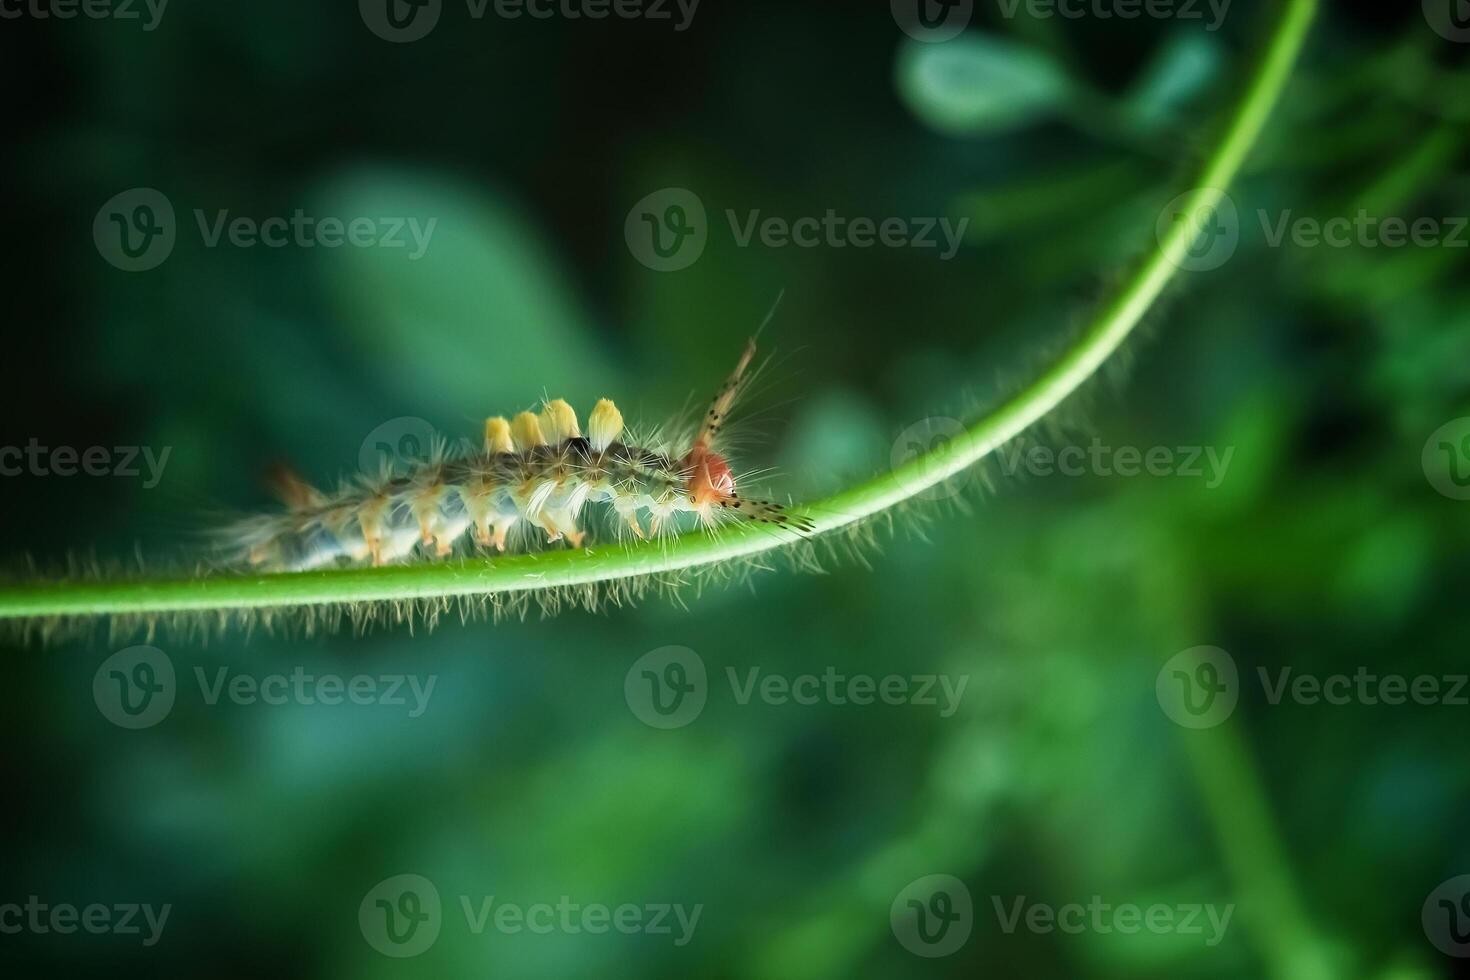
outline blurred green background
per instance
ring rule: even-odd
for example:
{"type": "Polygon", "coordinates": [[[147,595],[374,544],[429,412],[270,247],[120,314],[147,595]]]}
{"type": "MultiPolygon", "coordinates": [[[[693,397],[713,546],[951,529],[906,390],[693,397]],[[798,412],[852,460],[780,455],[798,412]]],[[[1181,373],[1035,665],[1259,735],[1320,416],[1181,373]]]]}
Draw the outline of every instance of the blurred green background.
{"type": "MultiPolygon", "coordinates": [[[[603,613],[352,635],[153,638],[177,674],[173,709],[149,728],[116,726],[93,687],[107,657],[143,638],[6,650],[0,903],[170,905],[162,936],[0,931],[6,975],[370,977],[1445,977],[1463,962],[1435,948],[1435,890],[1470,870],[1470,706],[1272,701],[1279,672],[1449,678],[1466,671],[1467,510],[1454,477],[1470,407],[1470,294],[1460,245],[1271,244],[1279,220],[1430,217],[1447,239],[1470,206],[1464,145],[1470,49],[1414,4],[1330,4],[1234,201],[1234,252],[1201,254],[1109,375],[1027,446],[1169,448],[1176,466],[1164,475],[1054,472],[1000,460],[951,497],[901,511],[876,548],[810,575],[785,568],[603,613]],[[195,678],[402,675],[436,683],[426,705],[210,702],[195,678]],[[473,927],[461,907],[500,903],[702,907],[692,935],[473,927]],[[763,676],[966,677],[958,707],[741,699],[751,668],[763,676]],[[1057,910],[1095,898],[1110,907],[1231,910],[1221,936],[1182,928],[1004,928],[1015,903],[1057,910]],[[442,901],[437,940],[414,957],[383,956],[371,938],[375,888],[403,873],[427,878],[442,901]],[[703,712],[680,728],[644,724],[638,659],[670,645],[689,648],[706,670],[703,712]],[[1175,654],[1203,645],[1226,650],[1237,704],[1197,729],[1171,721],[1175,654]],[[929,875],[953,875],[970,908],[945,956],[917,955],[906,901],[929,875]],[[1218,481],[1183,471],[1188,447],[1231,453],[1218,481]]],[[[270,506],[257,475],[282,458],[322,483],[353,472],[372,433],[474,435],[478,419],[562,395],[583,411],[607,394],[632,418],[659,421],[707,397],[780,293],[785,297],[761,340],[775,356],[739,461],[778,468],[769,489],[808,500],[888,467],[911,446],[991,403],[1053,354],[1148,244],[1240,84],[1275,7],[1238,0],[1215,17],[1043,16],[1034,7],[979,2],[952,39],[906,33],[902,4],[702,3],[691,18],[511,18],[446,0],[434,30],[407,44],[374,35],[371,3],[174,4],[157,21],[19,16],[0,22],[6,112],[4,265],[9,326],[0,446],[170,448],[161,478],[7,475],[4,551],[13,562],[185,554],[214,514],[270,506]],[[428,248],[208,246],[195,218],[292,216],[435,220],[428,248]],[[741,245],[727,218],[820,216],[968,219],[960,248],[741,245]],[[118,269],[91,233],[105,203],[133,188],[157,188],[175,209],[173,251],[147,272],[118,269]],[[670,187],[690,190],[707,210],[705,250],[685,268],[657,272],[624,235],[636,204],[670,187]]]]}

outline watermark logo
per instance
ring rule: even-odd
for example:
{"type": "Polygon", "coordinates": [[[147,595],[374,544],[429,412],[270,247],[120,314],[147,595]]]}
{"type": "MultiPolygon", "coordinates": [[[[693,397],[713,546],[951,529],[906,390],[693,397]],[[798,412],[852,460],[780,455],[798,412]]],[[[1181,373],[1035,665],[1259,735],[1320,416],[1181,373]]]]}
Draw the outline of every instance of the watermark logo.
{"type": "Polygon", "coordinates": [[[391,43],[409,43],[426,37],[436,26],[442,13],[443,0],[359,0],[359,9],[363,22],[371,32],[380,38],[391,43]]]}
{"type": "MultiPolygon", "coordinates": [[[[375,479],[383,475],[401,476],[407,474],[417,465],[429,457],[432,447],[442,438],[432,424],[419,417],[404,416],[391,419],[374,428],[363,441],[359,454],[359,469],[362,474],[375,479]]],[[[475,448],[466,441],[467,448],[475,448]]]]}
{"type": "Polygon", "coordinates": [[[434,945],[440,933],[442,922],[441,900],[437,889],[428,879],[416,874],[401,874],[381,881],[364,896],[359,908],[359,926],[366,941],[379,953],[394,958],[417,957],[434,945]]]}
{"type": "Polygon", "coordinates": [[[1164,252],[1178,268],[1187,271],[1210,271],[1223,265],[1234,255],[1239,243],[1240,233],[1239,214],[1234,202],[1227,194],[1220,192],[1217,199],[1197,201],[1198,191],[1189,191],[1171,200],[1160,213],[1156,223],[1156,237],[1164,252]],[[1181,227],[1187,243],[1178,253],[1169,251],[1169,242],[1180,234],[1181,227]]]}
{"type": "Polygon", "coordinates": [[[687,268],[701,257],[707,244],[709,229],[707,215],[702,200],[693,192],[684,188],[665,188],[644,197],[631,208],[625,221],[625,240],[632,255],[641,263],[651,269],[662,272],[678,271],[687,268]]]}
{"type": "Polygon", "coordinates": [[[1446,955],[1459,958],[1470,957],[1470,875],[1460,875],[1443,882],[1430,893],[1422,907],[1421,920],[1426,936],[1434,946],[1446,955]]]}
{"type": "Polygon", "coordinates": [[[892,470],[902,483],[908,496],[928,501],[935,501],[951,498],[963,492],[971,471],[967,470],[960,475],[945,474],[941,464],[932,454],[946,448],[953,442],[962,438],[966,431],[964,425],[954,418],[929,416],[905,428],[894,442],[890,459],[892,470]]]}
{"type": "Polygon", "coordinates": [[[1434,31],[1447,40],[1458,43],[1470,42],[1470,0],[1422,0],[1422,8],[1427,22],[1434,31]]]}
{"type": "Polygon", "coordinates": [[[100,712],[107,720],[125,729],[144,729],[158,724],[169,714],[175,702],[177,687],[174,667],[169,657],[162,651],[152,646],[141,645],[124,649],[109,656],[98,669],[93,679],[93,698],[100,712]]]}
{"type": "Polygon", "coordinates": [[[895,898],[890,909],[890,924],[894,935],[900,944],[911,953],[926,958],[938,958],[953,954],[965,944],[972,931],[974,919],[972,898],[966,886],[960,879],[948,874],[931,874],[911,882],[895,898]]]}
{"type": "Polygon", "coordinates": [[[1223,649],[1211,646],[1198,646],[1180,652],[1169,659],[1159,671],[1156,680],[1156,695],[1163,712],[1179,726],[1194,729],[1205,729],[1219,725],[1231,716],[1237,705],[1240,688],[1238,672],[1234,659],[1223,649]]]}
{"type": "Polygon", "coordinates": [[[173,251],[177,235],[177,228],[173,206],[163,193],[153,188],[141,187],[126,190],[109,199],[99,210],[94,219],[93,234],[96,247],[104,259],[116,268],[129,272],[148,271],[162,264],[173,251]]]}
{"type": "Polygon", "coordinates": [[[706,668],[702,658],[690,648],[679,646],[666,646],[647,653],[634,663],[625,676],[624,689],[625,700],[633,714],[650,727],[661,729],[673,729],[687,726],[703,712],[708,696],[708,686],[706,668]]]}
{"type": "Polygon", "coordinates": [[[973,16],[974,0],[890,0],[890,7],[893,18],[903,32],[920,42],[935,43],[949,40],[959,35],[969,24],[973,16]]]}
{"type": "Polygon", "coordinates": [[[1430,485],[1443,496],[1457,500],[1470,500],[1470,417],[1463,417],[1448,422],[1436,430],[1425,443],[1421,458],[1423,470],[1430,485]]]}

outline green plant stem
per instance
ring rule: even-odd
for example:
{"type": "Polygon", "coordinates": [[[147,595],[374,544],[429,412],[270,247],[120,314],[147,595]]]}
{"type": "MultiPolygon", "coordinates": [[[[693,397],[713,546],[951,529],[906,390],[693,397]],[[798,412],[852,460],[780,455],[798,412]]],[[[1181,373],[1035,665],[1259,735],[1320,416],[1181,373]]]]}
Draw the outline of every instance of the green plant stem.
{"type": "MultiPolygon", "coordinates": [[[[0,588],[0,618],[141,614],[441,598],[553,588],[664,574],[754,555],[788,544],[791,538],[758,526],[731,527],[717,537],[696,531],[665,542],[613,544],[584,551],[563,551],[375,568],[350,568],[309,572],[98,581],[74,580],[12,584],[0,588]]],[[[827,499],[793,509],[816,524],[816,534],[830,532],[887,509],[965,470],[1042,418],[1096,373],[1146,314],[1174,274],[1192,240],[1196,224],[1178,220],[1144,257],[1138,267],[1056,362],[1040,376],[950,442],[827,499]]],[[[1280,18],[1238,104],[1226,121],[1221,139],[1180,206],[1191,215],[1216,205],[1257,139],[1288,78],[1312,22],[1317,0],[1283,0],[1280,18]]]]}

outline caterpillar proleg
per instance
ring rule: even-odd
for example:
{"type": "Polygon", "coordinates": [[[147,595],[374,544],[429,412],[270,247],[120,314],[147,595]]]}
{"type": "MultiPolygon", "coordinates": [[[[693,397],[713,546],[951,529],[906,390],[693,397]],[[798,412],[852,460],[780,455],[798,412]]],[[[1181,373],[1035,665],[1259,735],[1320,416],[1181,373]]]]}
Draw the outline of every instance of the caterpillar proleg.
{"type": "Polygon", "coordinates": [[[380,565],[425,558],[443,559],[457,552],[555,544],[583,548],[588,538],[584,516],[605,507],[613,533],[642,538],[673,532],[677,514],[690,513],[709,531],[728,521],[751,521],[805,535],[813,527],[775,502],[741,496],[730,463],[719,450],[720,436],[731,411],[748,384],[756,344],[752,338],[728,379],[719,389],[687,446],[627,436],[621,413],[610,399],[600,399],[591,410],[584,435],[574,408],[562,399],[547,400],[540,411],[486,419],[479,451],[450,453],[441,440],[402,474],[388,472],[346,483],[335,492],[321,491],[289,470],[277,470],[270,483],[285,508],[283,512],[246,518],[224,530],[222,544],[230,563],[265,571],[300,571],[339,565],[380,565]]]}

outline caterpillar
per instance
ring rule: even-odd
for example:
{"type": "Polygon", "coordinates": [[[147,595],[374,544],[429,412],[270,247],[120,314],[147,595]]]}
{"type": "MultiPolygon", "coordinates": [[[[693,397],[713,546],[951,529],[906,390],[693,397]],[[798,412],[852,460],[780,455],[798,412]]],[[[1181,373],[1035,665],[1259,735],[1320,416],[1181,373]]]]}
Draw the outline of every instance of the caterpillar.
{"type": "Polygon", "coordinates": [[[749,380],[756,342],[751,338],[731,375],[719,388],[686,449],[642,445],[624,433],[624,419],[612,400],[603,398],[592,407],[584,436],[574,409],[563,399],[546,400],[540,411],[485,419],[480,451],[451,453],[440,439],[403,474],[388,471],[345,483],[332,493],[321,491],[287,468],[277,468],[269,482],[285,511],[240,519],[222,533],[228,562],[261,571],[302,571],[341,565],[379,565],[425,558],[443,559],[459,552],[505,551],[513,545],[562,542],[573,548],[584,548],[588,533],[579,523],[588,507],[606,505],[615,532],[642,539],[672,532],[679,513],[692,513],[700,526],[710,531],[731,520],[752,522],[805,535],[815,526],[772,501],[741,496],[728,459],[718,448],[726,421],[749,380]]]}

